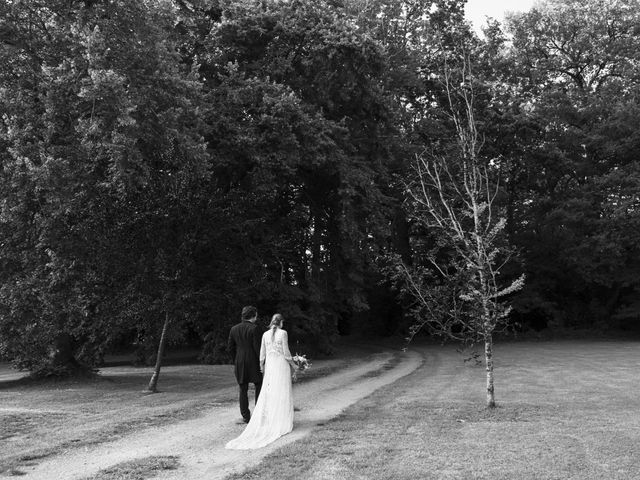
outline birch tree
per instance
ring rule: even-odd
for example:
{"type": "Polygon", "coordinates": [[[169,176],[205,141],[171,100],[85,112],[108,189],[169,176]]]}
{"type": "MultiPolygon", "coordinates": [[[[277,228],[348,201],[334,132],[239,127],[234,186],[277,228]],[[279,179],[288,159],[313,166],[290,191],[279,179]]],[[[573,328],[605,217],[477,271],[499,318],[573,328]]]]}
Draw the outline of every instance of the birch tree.
{"type": "Polygon", "coordinates": [[[493,335],[502,326],[511,309],[504,297],[523,287],[524,275],[510,282],[501,282],[500,271],[512,256],[513,250],[509,247],[504,231],[506,222],[496,200],[500,189],[496,168],[497,162],[484,158],[481,151],[484,141],[478,130],[474,109],[475,91],[469,61],[465,61],[460,73],[461,79],[456,82],[450,68],[445,68],[444,80],[449,112],[456,136],[453,146],[443,153],[431,149],[415,156],[412,179],[406,184],[407,202],[415,224],[434,234],[436,240],[416,254],[423,257],[416,267],[400,263],[399,269],[404,282],[404,290],[414,301],[416,320],[410,329],[409,342],[418,331],[424,328],[435,334],[469,343],[483,343],[486,372],[486,401],[489,408],[495,407],[493,348],[493,335]]]}

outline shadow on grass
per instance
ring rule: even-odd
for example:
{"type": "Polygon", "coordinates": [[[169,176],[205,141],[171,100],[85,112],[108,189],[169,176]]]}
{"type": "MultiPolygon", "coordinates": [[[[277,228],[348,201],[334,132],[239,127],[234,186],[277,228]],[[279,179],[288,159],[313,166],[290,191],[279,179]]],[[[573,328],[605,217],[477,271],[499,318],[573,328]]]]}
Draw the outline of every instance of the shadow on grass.
{"type": "Polygon", "coordinates": [[[51,450],[49,451],[42,451],[41,453],[24,455],[6,462],[0,463],[0,475],[5,476],[23,476],[28,474],[20,469],[22,467],[28,467],[37,465],[37,461],[48,457],[55,452],[51,450]]]}
{"type": "MultiPolygon", "coordinates": [[[[132,370],[125,372],[115,372],[107,370],[90,377],[72,378],[40,378],[26,377],[4,381],[0,381],[0,391],[17,390],[45,390],[66,389],[76,387],[91,390],[107,387],[111,392],[115,390],[141,392],[147,385],[151,374],[149,368],[137,370],[132,370]]],[[[199,392],[215,388],[232,386],[226,378],[232,375],[223,375],[213,372],[204,372],[199,369],[200,365],[196,365],[192,372],[188,371],[173,372],[165,370],[161,372],[160,391],[180,391],[199,392]]]]}
{"type": "Polygon", "coordinates": [[[113,377],[101,375],[98,373],[91,377],[69,378],[37,378],[28,376],[13,380],[0,381],[0,391],[18,389],[22,390],[35,389],[46,389],[67,388],[75,386],[81,386],[118,383],[123,385],[136,383],[141,384],[142,375],[131,375],[128,379],[124,376],[113,377]]]}
{"type": "Polygon", "coordinates": [[[27,473],[16,468],[9,468],[8,470],[4,470],[0,469],[0,474],[2,474],[8,476],[22,476],[27,475],[27,473]]]}
{"type": "Polygon", "coordinates": [[[94,475],[81,479],[84,480],[141,480],[156,477],[158,472],[177,469],[179,465],[178,457],[173,456],[153,456],[121,463],[100,471],[94,475]]]}
{"type": "Polygon", "coordinates": [[[399,354],[394,354],[394,356],[378,369],[368,372],[360,378],[374,378],[380,376],[388,371],[393,369],[401,363],[402,359],[399,354]]]}

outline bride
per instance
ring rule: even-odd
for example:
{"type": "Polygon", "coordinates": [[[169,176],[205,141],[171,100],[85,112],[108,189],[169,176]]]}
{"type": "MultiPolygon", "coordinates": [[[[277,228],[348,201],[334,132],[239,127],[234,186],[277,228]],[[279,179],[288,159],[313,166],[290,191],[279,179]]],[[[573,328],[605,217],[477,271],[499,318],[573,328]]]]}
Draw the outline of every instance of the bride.
{"type": "Polygon", "coordinates": [[[254,449],[263,447],[291,431],[293,427],[293,421],[292,376],[295,380],[297,368],[294,363],[288,345],[288,336],[286,331],[282,329],[284,318],[277,312],[272,318],[269,330],[264,333],[262,337],[260,353],[260,367],[264,374],[262,388],[252,416],[246,428],[239,437],[228,442],[225,448],[232,449],[254,449]]]}

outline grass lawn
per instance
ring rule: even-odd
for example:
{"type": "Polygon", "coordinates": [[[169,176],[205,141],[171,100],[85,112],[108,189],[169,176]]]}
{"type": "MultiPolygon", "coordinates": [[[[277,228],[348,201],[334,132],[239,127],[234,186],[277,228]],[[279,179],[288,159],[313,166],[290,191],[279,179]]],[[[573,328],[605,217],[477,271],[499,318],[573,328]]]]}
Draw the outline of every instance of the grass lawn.
{"type": "Polygon", "coordinates": [[[425,346],[427,360],[421,369],[349,408],[338,418],[316,429],[310,437],[284,447],[268,457],[257,467],[229,479],[300,479],[493,479],[517,480],[526,479],[640,479],[640,343],[616,342],[565,341],[496,344],[496,397],[499,407],[488,412],[484,407],[484,368],[464,363],[453,347],[425,346]]]}
{"type": "MultiPolygon", "coordinates": [[[[176,365],[162,368],[158,386],[161,393],[150,395],[142,394],[151,375],[151,368],[119,367],[104,368],[97,378],[89,380],[47,381],[15,380],[0,382],[0,475],[20,475],[20,468],[61,452],[115,439],[146,427],[192,418],[215,404],[237,402],[237,386],[231,365],[176,365]]],[[[343,367],[364,355],[362,349],[341,349],[334,358],[314,361],[314,368],[301,381],[307,381],[343,367]]]]}
{"type": "Polygon", "coordinates": [[[0,384],[0,474],[14,471],[19,472],[19,467],[62,451],[116,438],[136,429],[189,417],[212,404],[231,400],[231,389],[235,382],[227,367],[203,365],[168,366],[161,373],[159,387],[162,393],[154,395],[145,395],[141,393],[146,386],[150,375],[150,368],[118,367],[106,368],[100,376],[92,380],[44,381],[31,381],[27,379],[0,384]]]}

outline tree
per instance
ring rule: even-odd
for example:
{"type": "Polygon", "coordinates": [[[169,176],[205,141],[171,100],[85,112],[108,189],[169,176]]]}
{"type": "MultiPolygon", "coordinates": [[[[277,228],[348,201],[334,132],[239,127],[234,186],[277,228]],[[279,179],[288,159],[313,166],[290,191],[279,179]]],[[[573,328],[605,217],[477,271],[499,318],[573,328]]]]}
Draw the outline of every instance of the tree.
{"type": "Polygon", "coordinates": [[[346,331],[352,313],[368,308],[365,296],[366,278],[376,271],[372,259],[378,241],[387,235],[387,217],[392,210],[386,189],[389,183],[388,166],[395,158],[394,115],[389,111],[390,99],[383,88],[386,77],[383,52],[379,45],[355,26],[351,15],[344,7],[324,2],[239,2],[228,5],[204,42],[209,53],[200,66],[217,108],[211,110],[209,139],[215,158],[221,158],[218,170],[243,218],[255,220],[247,228],[256,229],[250,251],[260,257],[252,270],[265,272],[254,296],[265,302],[260,309],[285,308],[291,318],[292,338],[304,337],[327,352],[339,330],[346,331]]]}
{"type": "Polygon", "coordinates": [[[528,283],[514,301],[516,311],[541,325],[606,329],[635,324],[639,287],[635,273],[638,267],[637,229],[638,215],[638,162],[636,153],[640,140],[635,124],[640,120],[638,70],[640,43],[637,2],[624,0],[579,2],[572,0],[554,0],[540,3],[529,12],[514,15],[507,21],[507,31],[513,36],[512,46],[503,48],[496,57],[501,59],[502,81],[508,85],[508,91],[492,119],[502,121],[507,129],[501,139],[502,147],[510,151],[509,180],[512,241],[521,248],[527,271],[528,283]]]}
{"type": "Polygon", "coordinates": [[[421,329],[427,327],[430,332],[447,337],[473,343],[480,341],[484,343],[487,407],[495,407],[493,356],[493,335],[512,309],[503,298],[521,288],[524,282],[524,275],[505,285],[500,276],[502,269],[513,253],[504,239],[505,218],[501,214],[497,198],[499,191],[491,161],[481,156],[482,140],[476,123],[474,109],[474,79],[470,71],[470,62],[466,58],[461,73],[461,82],[455,82],[448,67],[445,71],[445,83],[451,116],[457,136],[453,148],[444,153],[430,151],[415,157],[415,177],[407,185],[408,202],[414,221],[422,228],[435,230],[435,244],[420,254],[425,263],[410,267],[401,262],[398,267],[405,284],[404,290],[415,302],[416,323],[411,327],[409,341],[421,329]]]}
{"type": "Polygon", "coordinates": [[[344,8],[329,3],[187,2],[117,0],[108,2],[0,2],[0,104],[4,114],[0,126],[2,178],[0,325],[2,353],[30,371],[52,372],[52,354],[62,366],[77,363],[98,365],[108,350],[135,342],[148,354],[165,341],[182,341],[188,334],[205,340],[207,361],[225,361],[224,332],[244,299],[266,310],[282,309],[293,319],[293,334],[325,351],[354,311],[367,309],[365,290],[368,276],[375,275],[374,253],[387,236],[389,167],[395,146],[396,131],[382,48],[357,27],[344,8]]]}
{"type": "Polygon", "coordinates": [[[148,343],[157,342],[155,368],[148,387],[149,392],[156,392],[165,345],[170,335],[179,336],[186,323],[190,310],[188,306],[199,293],[194,283],[195,263],[194,258],[213,204],[207,194],[211,176],[209,160],[202,134],[201,104],[203,100],[202,87],[194,70],[183,67],[172,43],[159,41],[172,23],[172,13],[157,5],[150,11],[137,12],[137,5],[125,4],[132,14],[139,13],[144,18],[153,20],[149,26],[136,26],[137,46],[121,45],[116,31],[123,25],[109,22],[90,39],[89,46],[99,62],[89,64],[90,81],[86,82],[81,96],[98,107],[89,121],[81,123],[87,135],[86,143],[96,158],[117,156],[124,168],[109,179],[117,199],[120,216],[114,220],[117,226],[108,236],[111,241],[101,254],[110,255],[117,249],[129,261],[117,265],[116,274],[128,280],[111,292],[110,299],[121,299],[126,308],[116,313],[115,318],[125,325],[129,322],[148,343]],[[105,108],[105,88],[102,81],[105,70],[121,71],[129,87],[116,104],[129,106],[124,124],[130,128],[116,136],[123,148],[113,151],[113,146],[96,140],[92,135],[98,129],[103,136],[113,124],[110,111],[105,108]],[[137,61],[133,68],[122,65],[128,56],[137,61]],[[129,50],[111,58],[109,52],[122,47],[129,50]],[[131,319],[129,315],[133,310],[138,318],[131,319]]]}
{"type": "Polygon", "coordinates": [[[0,131],[4,191],[0,256],[3,266],[0,294],[1,350],[19,366],[40,374],[69,373],[79,364],[97,365],[108,348],[131,331],[143,331],[149,340],[157,339],[167,317],[172,315],[176,333],[183,324],[192,289],[193,252],[205,221],[202,217],[213,210],[206,194],[209,177],[208,157],[202,136],[200,116],[201,86],[191,68],[183,66],[169,35],[173,18],[166,2],[146,4],[124,0],[85,6],[55,1],[32,9],[23,1],[6,6],[8,17],[14,18],[20,47],[3,51],[1,103],[5,112],[0,131]]]}

